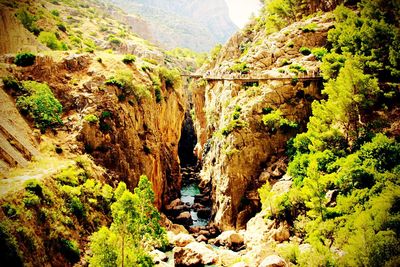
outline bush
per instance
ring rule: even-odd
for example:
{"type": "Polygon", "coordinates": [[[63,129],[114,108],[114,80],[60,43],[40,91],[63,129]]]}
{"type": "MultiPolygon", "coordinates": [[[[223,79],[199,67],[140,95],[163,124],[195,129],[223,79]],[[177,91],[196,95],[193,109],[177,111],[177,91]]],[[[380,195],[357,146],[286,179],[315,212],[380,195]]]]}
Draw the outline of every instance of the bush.
{"type": "Polygon", "coordinates": [[[307,70],[302,66],[298,64],[292,64],[289,66],[289,70],[296,73],[299,72],[307,73],[307,70]]]}
{"type": "Polygon", "coordinates": [[[315,23],[311,23],[307,25],[300,28],[304,33],[313,32],[315,32],[318,27],[319,26],[315,23]]]}
{"type": "Polygon", "coordinates": [[[136,61],[136,56],[131,54],[129,54],[125,55],[125,56],[122,61],[124,62],[122,63],[129,64],[130,64],[136,61]]]}
{"type": "Polygon", "coordinates": [[[2,80],[6,89],[9,89],[17,91],[21,91],[22,89],[20,82],[13,77],[11,76],[5,76],[7,77],[3,77],[2,80]]]}
{"type": "Polygon", "coordinates": [[[279,110],[274,110],[276,111],[271,111],[269,114],[263,115],[262,120],[263,124],[268,127],[270,132],[274,132],[279,129],[284,130],[288,130],[292,128],[296,128],[299,126],[293,121],[291,121],[283,117],[283,113],[279,110]]]}
{"type": "Polygon", "coordinates": [[[27,90],[28,94],[17,98],[17,106],[22,112],[26,112],[30,117],[32,117],[37,127],[44,130],[49,127],[53,127],[62,123],[60,116],[62,112],[62,106],[58,100],[54,96],[51,90],[46,83],[44,84],[33,81],[24,81],[22,85],[26,91],[27,90]]]}
{"type": "Polygon", "coordinates": [[[62,238],[59,240],[60,246],[60,250],[63,255],[65,255],[66,259],[70,261],[71,263],[75,263],[79,261],[80,259],[80,251],[78,246],[76,242],[66,239],[62,238]]]}
{"type": "Polygon", "coordinates": [[[158,70],[160,78],[165,82],[167,88],[176,88],[180,87],[181,83],[181,81],[180,72],[176,69],[167,69],[166,67],[162,67],[158,69],[158,70]]]}
{"type": "Polygon", "coordinates": [[[35,23],[37,20],[37,18],[32,14],[24,8],[17,11],[16,15],[17,17],[25,28],[29,31],[34,33],[35,35],[39,33],[40,30],[37,27],[35,23]]]}
{"type": "Polygon", "coordinates": [[[62,46],[60,42],[57,38],[54,32],[46,32],[44,31],[40,33],[37,40],[44,44],[49,48],[53,50],[61,50],[62,48],[62,46]]]}
{"type": "Polygon", "coordinates": [[[314,48],[312,49],[312,53],[316,58],[317,60],[322,61],[322,59],[327,53],[328,52],[326,48],[322,47],[316,47],[318,48],[314,48]]]}
{"type": "Polygon", "coordinates": [[[236,64],[231,67],[230,68],[231,71],[240,73],[241,74],[248,74],[249,72],[249,67],[248,67],[246,62],[241,62],[236,64]]]}
{"type": "Polygon", "coordinates": [[[35,62],[36,56],[33,54],[28,52],[26,53],[21,53],[17,54],[15,59],[14,62],[17,66],[23,66],[21,67],[29,66],[33,65],[35,62]]]}
{"type": "Polygon", "coordinates": [[[311,50],[307,47],[301,47],[299,50],[300,53],[304,55],[309,55],[311,54],[311,50]]]}
{"type": "Polygon", "coordinates": [[[156,103],[160,103],[161,102],[163,98],[162,93],[160,88],[155,88],[155,93],[156,103]]]}
{"type": "Polygon", "coordinates": [[[52,10],[51,13],[53,16],[59,17],[60,15],[59,11],[57,10],[52,10]]]}
{"type": "Polygon", "coordinates": [[[93,114],[89,114],[85,116],[84,119],[86,121],[92,124],[95,124],[99,122],[99,118],[95,115],[93,114]]]}
{"type": "Polygon", "coordinates": [[[83,204],[80,199],[76,196],[72,196],[70,199],[68,204],[71,211],[77,218],[81,219],[85,217],[86,215],[85,209],[83,204]]]}
{"type": "Polygon", "coordinates": [[[158,65],[159,64],[157,60],[150,58],[143,58],[142,60],[149,63],[154,65],[158,65]]]}
{"type": "Polygon", "coordinates": [[[43,189],[41,184],[38,180],[34,179],[29,179],[31,180],[27,180],[24,184],[25,186],[25,190],[38,196],[41,197],[43,196],[43,189]]]}
{"type": "Polygon", "coordinates": [[[36,195],[30,192],[26,192],[23,199],[23,203],[24,203],[26,207],[33,207],[39,205],[41,201],[39,197],[36,195]]]}
{"type": "Polygon", "coordinates": [[[62,31],[62,32],[66,32],[67,31],[66,26],[62,23],[58,23],[57,25],[58,29],[62,31]]]}
{"type": "Polygon", "coordinates": [[[121,45],[122,41],[118,38],[114,37],[110,37],[109,40],[109,41],[112,45],[116,45],[117,46],[121,45]]]}

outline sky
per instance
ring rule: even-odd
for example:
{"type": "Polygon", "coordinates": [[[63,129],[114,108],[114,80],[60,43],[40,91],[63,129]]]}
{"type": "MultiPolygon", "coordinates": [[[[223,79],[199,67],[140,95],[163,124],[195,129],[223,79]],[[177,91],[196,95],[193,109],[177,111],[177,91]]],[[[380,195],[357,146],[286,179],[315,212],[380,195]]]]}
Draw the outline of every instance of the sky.
{"type": "Polygon", "coordinates": [[[260,0],[225,0],[229,6],[229,10],[230,16],[233,22],[240,28],[242,28],[248,21],[252,13],[257,14],[258,14],[258,10],[262,7],[261,6],[260,0]]]}

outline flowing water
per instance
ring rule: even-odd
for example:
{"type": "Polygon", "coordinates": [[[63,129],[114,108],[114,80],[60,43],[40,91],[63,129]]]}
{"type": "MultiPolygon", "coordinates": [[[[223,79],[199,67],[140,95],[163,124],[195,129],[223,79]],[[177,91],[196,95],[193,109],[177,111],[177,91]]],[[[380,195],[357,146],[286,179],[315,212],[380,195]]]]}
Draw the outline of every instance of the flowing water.
{"type": "MultiPolygon", "coordinates": [[[[201,193],[199,187],[194,183],[190,183],[188,184],[184,184],[181,189],[181,199],[184,203],[188,203],[191,207],[194,203],[194,200],[196,195],[201,193]]],[[[198,217],[197,213],[198,212],[193,209],[190,210],[193,222],[193,226],[205,226],[207,225],[209,221],[208,219],[200,218],[198,217]]]]}

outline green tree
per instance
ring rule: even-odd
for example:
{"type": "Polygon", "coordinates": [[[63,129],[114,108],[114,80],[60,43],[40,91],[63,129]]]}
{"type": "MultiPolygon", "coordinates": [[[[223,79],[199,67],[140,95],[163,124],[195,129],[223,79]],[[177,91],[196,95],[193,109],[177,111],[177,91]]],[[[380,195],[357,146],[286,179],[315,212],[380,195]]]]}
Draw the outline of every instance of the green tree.
{"type": "Polygon", "coordinates": [[[127,189],[125,184],[121,182],[115,191],[116,202],[111,205],[111,210],[113,221],[109,228],[105,227],[102,228],[92,236],[90,245],[93,255],[90,259],[90,266],[153,266],[152,258],[148,254],[149,249],[153,247],[162,247],[167,244],[166,233],[159,223],[160,215],[153,204],[154,200],[154,193],[150,182],[146,176],[141,176],[139,183],[133,194],[127,189]]]}

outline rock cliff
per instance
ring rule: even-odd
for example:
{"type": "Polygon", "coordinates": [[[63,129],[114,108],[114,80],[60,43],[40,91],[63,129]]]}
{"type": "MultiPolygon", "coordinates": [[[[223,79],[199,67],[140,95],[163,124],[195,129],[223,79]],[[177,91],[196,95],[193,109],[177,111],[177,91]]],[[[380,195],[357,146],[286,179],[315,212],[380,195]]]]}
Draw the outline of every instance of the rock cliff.
{"type": "Polygon", "coordinates": [[[208,80],[198,80],[192,85],[195,116],[195,125],[198,136],[196,152],[203,161],[201,176],[203,185],[211,183],[212,187],[214,221],[224,230],[234,228],[243,228],[248,219],[259,209],[259,203],[257,189],[268,179],[279,179],[286,170],[284,155],[284,149],[288,140],[298,131],[304,128],[310,113],[311,102],[319,95],[319,79],[303,80],[302,77],[317,76],[320,63],[313,54],[304,55],[298,51],[303,47],[324,47],[331,22],[329,17],[325,16],[297,23],[269,36],[262,31],[254,30],[251,24],[245,30],[234,35],[222,49],[217,59],[202,70],[210,77],[230,78],[222,81],[208,80]],[[281,111],[281,117],[295,123],[297,127],[279,127],[263,120],[264,115],[281,111]],[[274,79],[249,82],[234,79],[243,77],[269,77],[274,79]],[[303,30],[305,26],[319,24],[312,34],[303,30]],[[235,66],[241,63],[243,73],[250,72],[249,76],[235,72],[235,66]],[[269,173],[260,176],[265,170],[269,173]]]}

